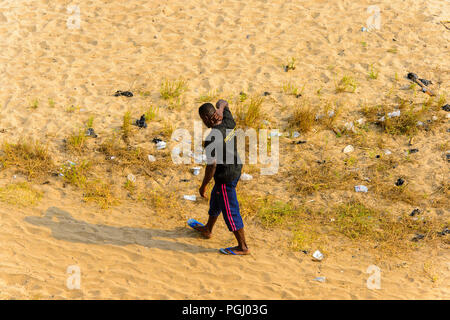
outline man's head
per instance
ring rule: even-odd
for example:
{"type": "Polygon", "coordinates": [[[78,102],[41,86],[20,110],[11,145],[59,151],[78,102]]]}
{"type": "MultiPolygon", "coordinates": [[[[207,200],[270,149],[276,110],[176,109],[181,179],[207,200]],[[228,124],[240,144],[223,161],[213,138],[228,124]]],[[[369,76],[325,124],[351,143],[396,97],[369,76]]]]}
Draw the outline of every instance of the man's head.
{"type": "Polygon", "coordinates": [[[214,106],[210,103],[205,103],[199,107],[199,114],[205,125],[209,128],[213,127],[214,126],[219,123],[220,123],[222,117],[216,113],[216,110],[214,106]]]}

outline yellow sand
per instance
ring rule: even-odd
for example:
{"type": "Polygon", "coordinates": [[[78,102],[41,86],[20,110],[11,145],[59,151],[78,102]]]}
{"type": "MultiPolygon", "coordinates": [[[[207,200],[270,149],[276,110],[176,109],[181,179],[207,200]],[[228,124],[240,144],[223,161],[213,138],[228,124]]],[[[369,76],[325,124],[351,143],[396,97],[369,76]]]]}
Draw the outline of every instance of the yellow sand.
{"type": "MultiPolygon", "coordinates": [[[[375,105],[382,102],[397,72],[403,87],[410,83],[402,77],[410,71],[435,82],[435,90],[444,94],[450,90],[449,32],[438,22],[450,20],[450,2],[438,0],[377,1],[381,11],[381,31],[360,32],[369,15],[366,11],[371,1],[199,1],[95,1],[81,2],[81,29],[68,30],[66,1],[39,1],[28,3],[9,1],[0,8],[0,33],[3,39],[0,56],[0,140],[16,141],[21,137],[37,138],[48,144],[57,163],[75,159],[63,152],[63,139],[83,125],[91,114],[95,117],[95,131],[102,137],[119,128],[125,111],[131,110],[135,119],[152,104],[164,106],[158,91],[162,79],[182,77],[188,81],[190,90],[182,97],[186,103],[179,112],[162,109],[162,115],[179,127],[190,129],[197,114],[196,98],[212,89],[228,94],[242,91],[258,94],[268,90],[275,102],[264,104],[272,125],[281,128],[287,124],[278,107],[296,102],[282,93],[282,85],[289,80],[305,89],[304,96],[314,97],[317,90],[346,108],[342,121],[356,119],[351,109],[365,102],[375,105]],[[359,83],[356,93],[335,95],[335,82],[344,75],[352,75],[359,83]],[[297,57],[296,70],[285,73],[282,66],[289,57],[297,57]],[[132,90],[136,96],[130,99],[112,96],[116,90],[132,90]],[[377,80],[369,80],[367,75],[371,63],[380,72],[377,80]],[[36,109],[29,108],[35,98],[40,102],[36,109]],[[150,97],[139,96],[138,91],[150,91],[150,97]],[[49,106],[48,99],[54,99],[55,108],[49,106]],[[73,105],[75,112],[66,112],[73,105]]],[[[266,230],[253,221],[247,223],[248,242],[252,251],[251,257],[239,258],[217,254],[217,248],[232,245],[234,240],[220,219],[213,239],[198,239],[185,225],[187,218],[206,219],[207,202],[185,203],[185,211],[160,214],[138,202],[125,201],[119,206],[106,210],[81,202],[80,194],[66,187],[55,176],[50,184],[37,186],[44,196],[35,208],[27,208],[4,204],[0,207],[0,299],[62,299],[66,298],[93,299],[377,299],[450,299],[448,246],[422,248],[403,260],[387,259],[380,261],[346,242],[327,253],[324,262],[313,262],[310,254],[288,251],[283,230],[266,230]],[[72,291],[66,287],[67,267],[78,265],[81,271],[81,289],[72,291]],[[369,290],[366,285],[368,267],[374,264],[381,268],[381,290],[369,290]],[[327,277],[325,284],[312,280],[319,276],[327,277]]],[[[420,149],[420,156],[402,171],[421,193],[433,191],[438,181],[449,178],[448,165],[439,146],[448,141],[448,120],[429,135],[420,134],[413,145],[420,149]]],[[[196,194],[202,177],[191,177],[188,166],[181,166],[175,177],[161,178],[160,183],[179,194],[196,194]],[[192,180],[188,183],[178,182],[183,176],[192,180]]],[[[278,176],[262,177],[256,174],[254,180],[246,182],[255,193],[287,199],[287,182],[278,176]]],[[[343,159],[341,143],[329,131],[306,136],[309,144],[304,150],[310,155],[317,154],[326,140],[329,154],[343,159]]],[[[336,204],[354,191],[344,194],[331,191],[311,198],[319,205],[336,204]]],[[[389,140],[390,151],[400,153],[408,149],[405,137],[389,140]]],[[[21,176],[13,179],[13,171],[1,171],[0,186],[25,179],[21,176]]],[[[430,214],[449,217],[449,208],[431,208],[430,214]]],[[[281,171],[299,154],[282,155],[281,171]]],[[[141,143],[151,147],[152,134],[142,133],[141,143]]],[[[402,204],[386,204],[399,211],[409,211],[412,207],[402,204]]],[[[373,206],[381,205],[374,200],[369,200],[373,206]]]]}

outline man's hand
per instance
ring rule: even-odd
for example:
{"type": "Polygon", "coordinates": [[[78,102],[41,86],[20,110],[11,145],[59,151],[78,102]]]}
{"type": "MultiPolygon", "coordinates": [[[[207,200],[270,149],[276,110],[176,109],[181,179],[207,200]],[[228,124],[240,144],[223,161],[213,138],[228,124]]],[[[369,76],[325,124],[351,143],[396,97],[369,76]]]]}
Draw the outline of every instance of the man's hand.
{"type": "Polygon", "coordinates": [[[205,194],[206,190],[206,186],[202,184],[200,188],[199,187],[199,192],[201,196],[201,197],[206,198],[205,194]]]}

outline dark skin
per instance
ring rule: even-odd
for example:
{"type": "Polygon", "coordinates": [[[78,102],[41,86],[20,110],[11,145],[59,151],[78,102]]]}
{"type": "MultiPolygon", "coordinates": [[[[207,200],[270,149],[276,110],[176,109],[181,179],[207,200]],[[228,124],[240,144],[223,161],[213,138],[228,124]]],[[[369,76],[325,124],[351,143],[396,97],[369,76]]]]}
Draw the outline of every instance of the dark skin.
{"type": "MultiPolygon", "coordinates": [[[[202,115],[202,119],[206,126],[210,128],[219,124],[222,122],[222,117],[224,109],[229,104],[223,100],[219,100],[216,105],[217,109],[215,114],[209,115],[202,115]]],[[[242,228],[233,232],[238,243],[238,245],[230,249],[237,255],[246,255],[250,253],[248,247],[246,243],[245,237],[244,228],[242,228]]],[[[215,162],[206,166],[204,178],[199,190],[200,195],[205,198],[206,187],[212,179],[214,175],[216,168],[216,164],[215,162]]],[[[198,226],[194,228],[201,233],[203,237],[207,239],[211,238],[213,228],[217,220],[218,216],[209,216],[207,224],[204,226],[198,226]]]]}

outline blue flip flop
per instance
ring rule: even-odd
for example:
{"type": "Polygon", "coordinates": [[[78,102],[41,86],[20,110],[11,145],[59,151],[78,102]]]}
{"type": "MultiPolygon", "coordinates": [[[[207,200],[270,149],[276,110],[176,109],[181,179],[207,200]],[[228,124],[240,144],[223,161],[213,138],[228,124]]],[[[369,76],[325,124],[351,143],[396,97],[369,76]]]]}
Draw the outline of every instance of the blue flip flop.
{"type": "Polygon", "coordinates": [[[231,255],[238,255],[231,250],[232,248],[233,247],[229,247],[227,248],[224,249],[224,248],[219,249],[219,253],[220,251],[221,253],[226,255],[230,255],[231,252],[231,255]]]}
{"type": "Polygon", "coordinates": [[[195,227],[199,226],[203,226],[205,225],[201,223],[194,219],[189,219],[187,222],[188,225],[195,230],[196,230],[195,227]]]}

